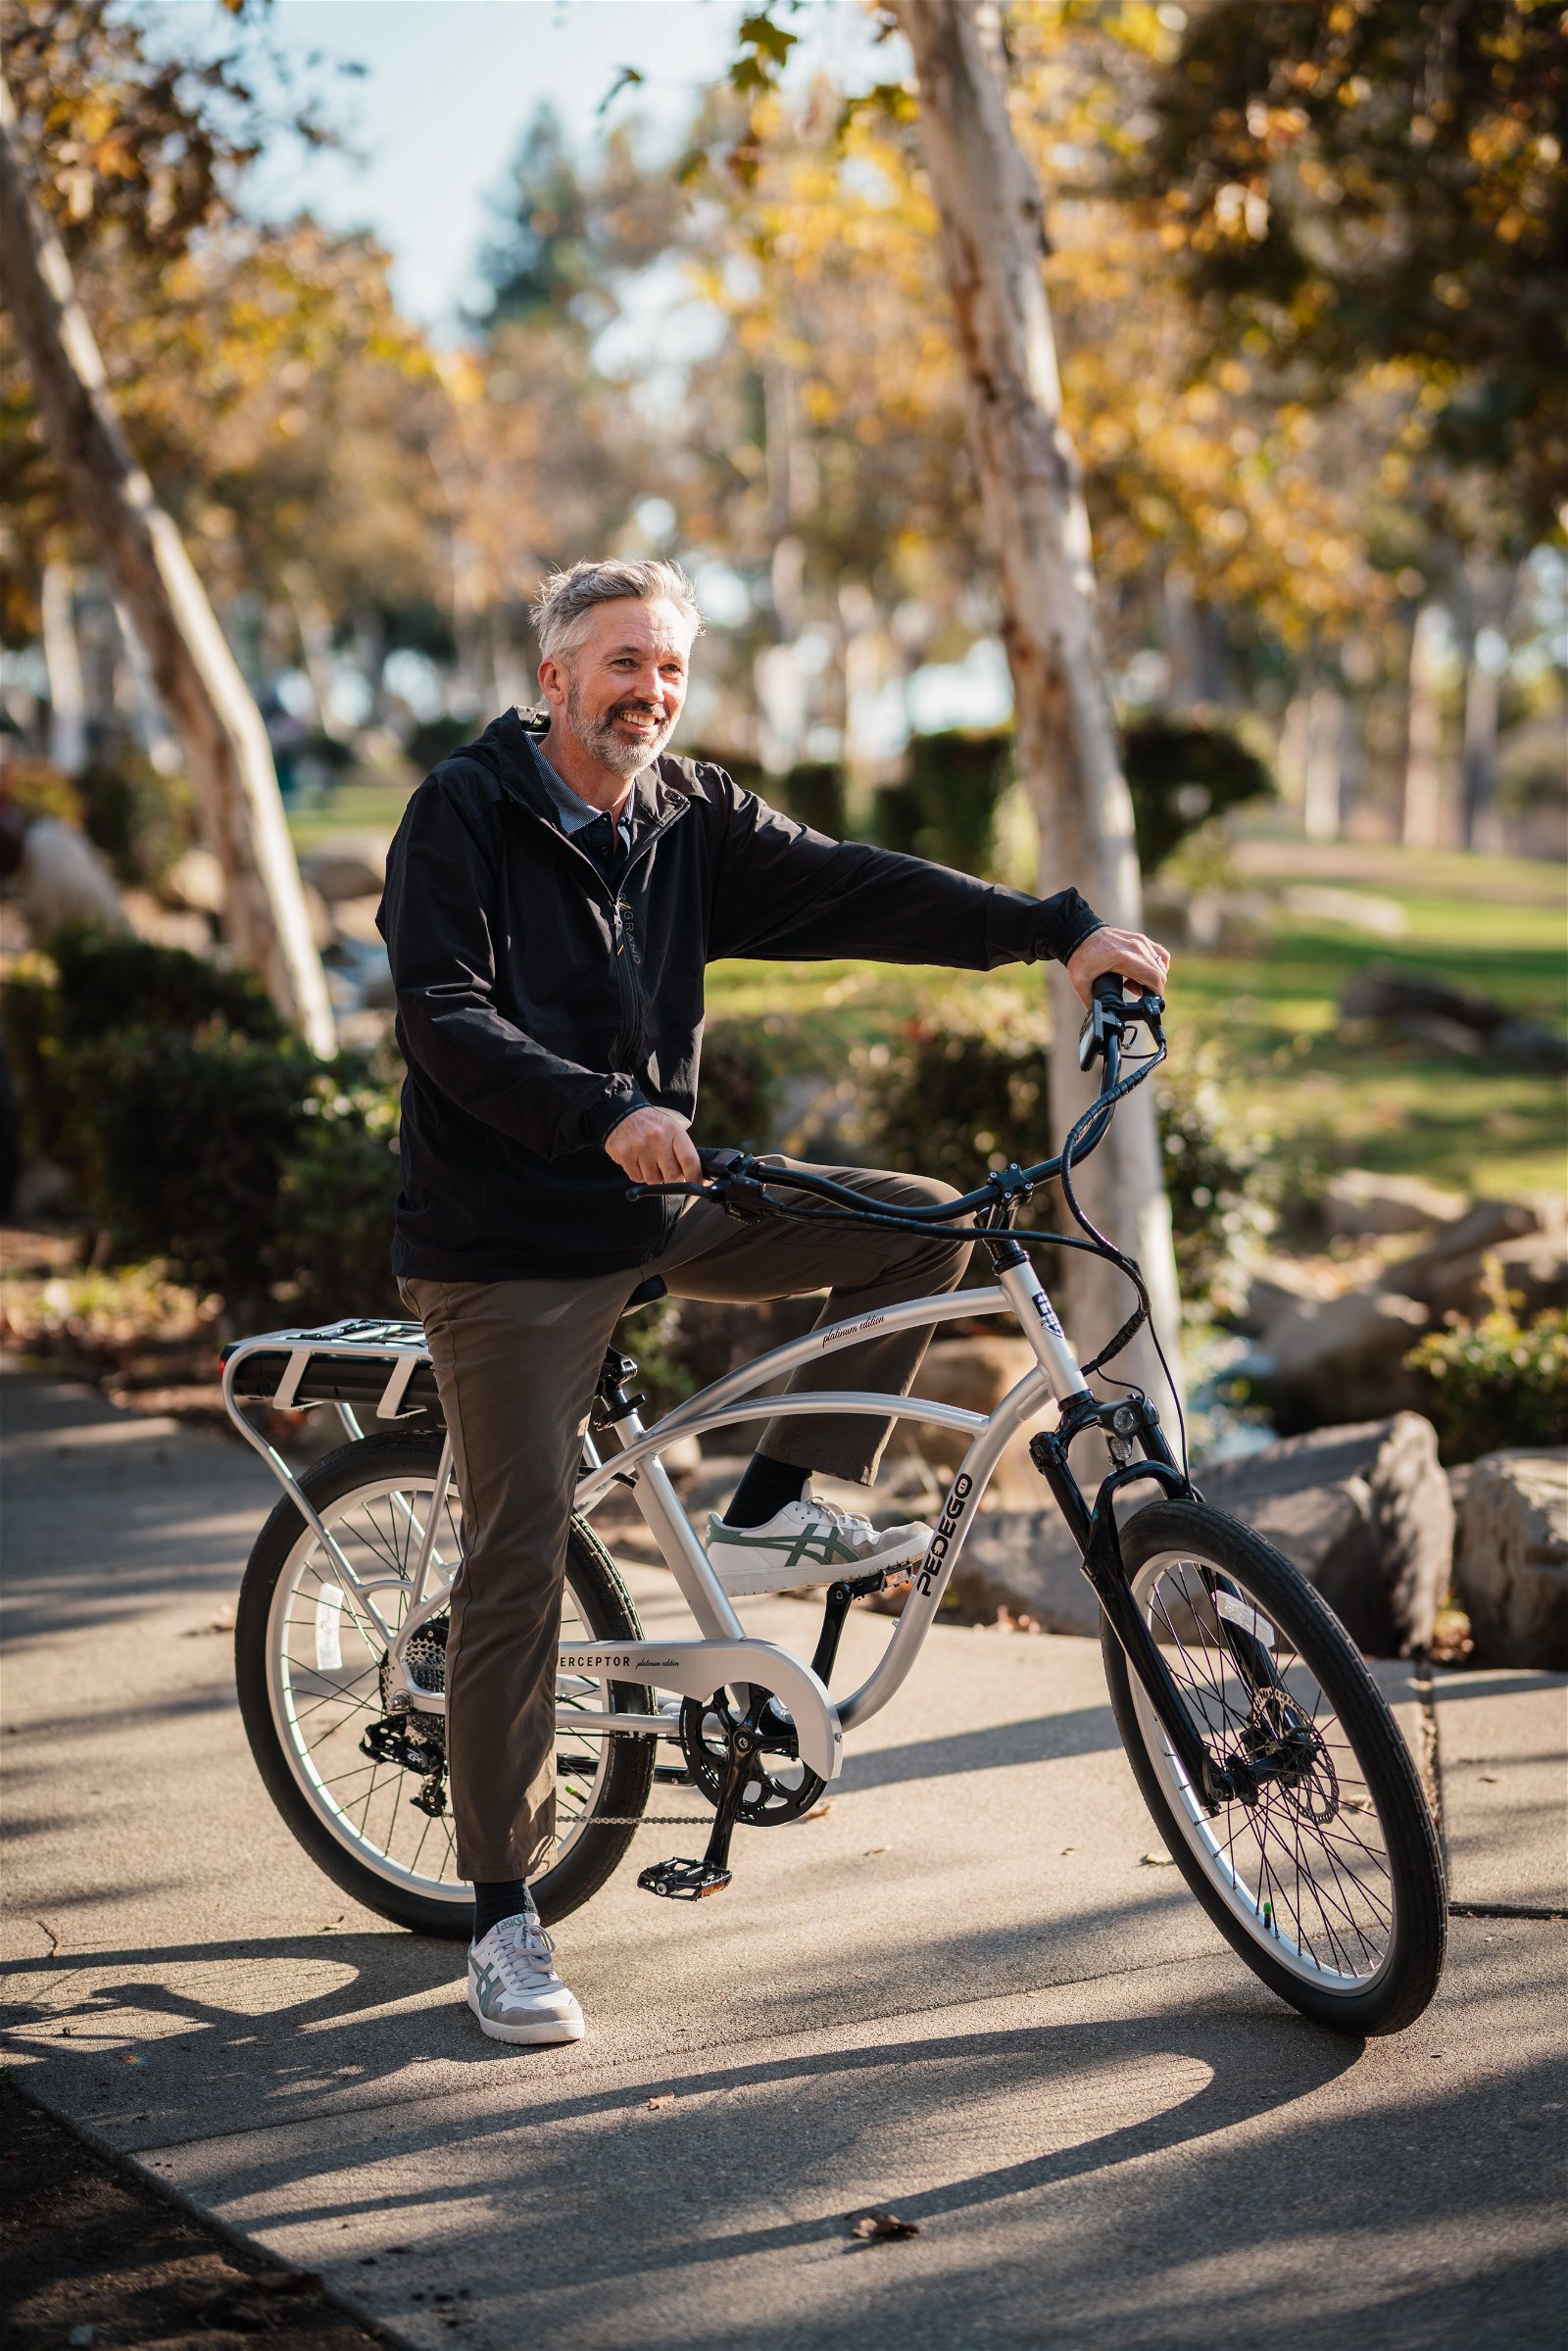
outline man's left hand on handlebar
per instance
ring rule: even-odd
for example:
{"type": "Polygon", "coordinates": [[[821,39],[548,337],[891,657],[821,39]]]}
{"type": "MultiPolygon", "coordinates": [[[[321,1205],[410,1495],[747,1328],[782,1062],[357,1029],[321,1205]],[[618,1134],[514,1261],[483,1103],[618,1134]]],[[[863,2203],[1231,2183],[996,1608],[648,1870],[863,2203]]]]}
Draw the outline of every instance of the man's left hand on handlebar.
{"type": "Polygon", "coordinates": [[[1132,984],[1164,996],[1170,961],[1169,952],[1147,936],[1105,925],[1087,937],[1067,960],[1065,968],[1076,993],[1086,1007],[1091,1004],[1094,982],[1103,974],[1116,973],[1132,984]]]}

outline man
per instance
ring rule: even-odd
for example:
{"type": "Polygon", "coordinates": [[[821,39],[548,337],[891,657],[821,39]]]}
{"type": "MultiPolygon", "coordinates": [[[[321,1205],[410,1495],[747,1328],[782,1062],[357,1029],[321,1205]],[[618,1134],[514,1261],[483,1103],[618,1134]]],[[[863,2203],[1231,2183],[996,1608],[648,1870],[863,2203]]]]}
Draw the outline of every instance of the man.
{"type": "MultiPolygon", "coordinates": [[[[466,1537],[446,1643],[447,1734],[459,1865],[476,1889],[468,1998],[486,2035],[527,2044],[578,2039],[584,2027],[526,1890],[554,1839],[554,1660],[574,1471],[602,1356],[629,1294],[654,1274],[677,1297],[754,1300],[831,1287],[825,1322],[957,1286],[967,1249],[950,1239],[737,1225],[711,1202],[628,1199],[627,1186],[698,1180],[701,1169],[688,1130],[697,1096],[705,964],[717,956],[859,956],[975,968],[1057,955],[1084,999],[1103,971],[1162,989],[1169,957],[1147,938],[1105,927],[1073,890],[1044,902],[865,845],[833,843],[780,815],[714,766],[667,757],[701,620],[691,583],[662,562],[583,563],[550,580],[536,608],[545,722],[508,711],[416,791],[390,854],[381,919],[397,992],[399,1041],[407,1062],[394,1264],[406,1303],[423,1322],[453,1444],[466,1537]]],[[[715,1572],[736,1594],[788,1585],[915,1560],[929,1537],[921,1526],[883,1531],[811,1495],[810,1471],[870,1484],[887,1425],[803,1416],[772,1422],[709,1544],[715,1572]]],[[[792,1384],[908,1392],[928,1335],[904,1332],[831,1358],[792,1384]]],[[[918,1176],[831,1170],[872,1198],[925,1204],[953,1193],[918,1176]]]]}

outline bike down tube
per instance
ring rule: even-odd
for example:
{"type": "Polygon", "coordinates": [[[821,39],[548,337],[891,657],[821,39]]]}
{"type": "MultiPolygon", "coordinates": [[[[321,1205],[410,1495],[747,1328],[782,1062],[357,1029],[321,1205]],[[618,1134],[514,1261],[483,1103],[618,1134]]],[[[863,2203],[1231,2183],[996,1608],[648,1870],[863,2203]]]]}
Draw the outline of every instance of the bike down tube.
{"type": "Polygon", "coordinates": [[[976,1436],[953,1480],[932,1541],[888,1648],[867,1681],[838,1704],[839,1719],[847,1732],[879,1710],[905,1682],[943,1598],[985,1489],[1005,1446],[1050,1399],[1060,1407],[1087,1392],[1082,1374],[1041,1282],[1020,1246],[1004,1245],[996,1294],[1011,1311],[1038,1357],[1038,1365],[1005,1396],[976,1436]]]}

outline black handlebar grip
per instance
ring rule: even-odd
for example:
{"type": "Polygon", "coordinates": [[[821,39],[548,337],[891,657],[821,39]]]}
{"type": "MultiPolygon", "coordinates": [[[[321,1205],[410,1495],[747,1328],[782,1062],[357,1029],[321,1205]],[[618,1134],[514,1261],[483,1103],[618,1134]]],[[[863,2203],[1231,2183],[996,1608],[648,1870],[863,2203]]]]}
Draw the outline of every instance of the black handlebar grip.
{"type": "Polygon", "coordinates": [[[1095,1003],[1105,1005],[1118,1005],[1123,1002],[1128,984],[1121,976],[1108,971],[1097,977],[1092,986],[1092,996],[1095,1003]]]}

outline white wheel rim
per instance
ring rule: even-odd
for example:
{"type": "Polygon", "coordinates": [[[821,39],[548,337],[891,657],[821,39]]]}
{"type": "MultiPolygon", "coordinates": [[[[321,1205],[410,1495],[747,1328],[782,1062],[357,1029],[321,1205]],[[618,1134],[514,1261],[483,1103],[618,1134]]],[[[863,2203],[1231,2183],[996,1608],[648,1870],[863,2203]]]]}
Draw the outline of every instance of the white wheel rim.
{"type": "MultiPolygon", "coordinates": [[[[1236,1800],[1208,1815],[1168,1741],[1142,1684],[1129,1672],[1134,1707],[1145,1745],[1186,1845],[1249,1936],[1290,1975],[1322,1990],[1348,1996],[1370,1991],[1392,1964],[1397,1928],[1397,1894],[1376,1807],[1351,1748],[1311,1669],[1270,1625],[1285,1687],[1310,1719],[1321,1742],[1324,1770],[1301,1792],[1269,1787],[1251,1807],[1236,1800]]],[[[1211,1729],[1210,1746],[1219,1754],[1247,1717],[1240,1700],[1248,1686],[1218,1637],[1212,1612],[1182,1603],[1202,1592],[1200,1564],[1241,1589],[1266,1625],[1268,1613],[1234,1570],[1179,1552],[1162,1552],[1132,1576],[1133,1592],[1191,1706],[1206,1681],[1213,1694],[1197,1709],[1211,1729]]]]}
{"type": "MultiPolygon", "coordinates": [[[[344,1589],[313,1530],[303,1528],[275,1584],[267,1634],[268,1690],[273,1727],[293,1779],[315,1814],[344,1850],[380,1882],[405,1892],[461,1907],[472,1900],[470,1885],[458,1874],[450,1812],[430,1817],[411,1805],[418,1776],[399,1765],[373,1761],[359,1752],[359,1739],[382,1717],[378,1670],[383,1647],[378,1632],[344,1589]],[[334,1619],[339,1665],[331,1663],[334,1619]]],[[[429,1477],[368,1479],[319,1513],[389,1623],[400,1625],[435,1481],[429,1477]]],[[[564,1756],[563,1741],[573,1707],[602,1708],[609,1700],[603,1686],[578,1675],[559,1684],[557,1836],[549,1866],[555,1868],[579,1840],[601,1796],[611,1752],[608,1740],[574,1741],[564,1756]]],[[[451,1579],[460,1557],[461,1536],[456,1484],[449,1482],[431,1568],[451,1579]]],[[[564,1637],[592,1639],[568,1590],[564,1598],[564,1637]]]]}

